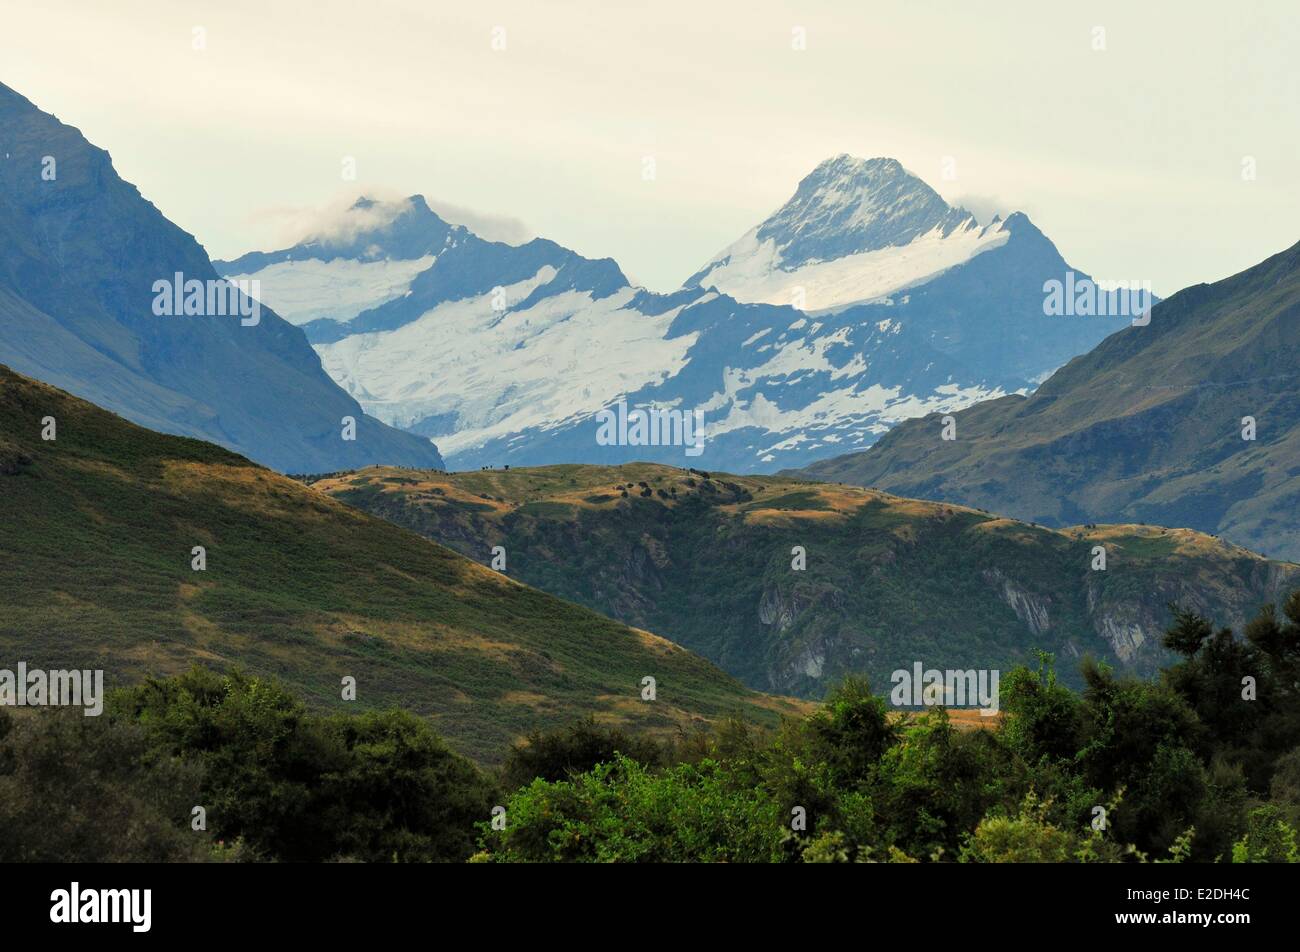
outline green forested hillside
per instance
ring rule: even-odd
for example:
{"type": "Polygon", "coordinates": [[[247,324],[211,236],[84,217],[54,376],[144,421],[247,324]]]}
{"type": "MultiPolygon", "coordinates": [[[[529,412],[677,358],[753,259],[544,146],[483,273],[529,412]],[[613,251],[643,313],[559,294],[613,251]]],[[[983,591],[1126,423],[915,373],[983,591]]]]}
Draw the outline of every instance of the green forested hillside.
{"type": "Polygon", "coordinates": [[[1048,529],[961,506],[917,501],[865,489],[768,476],[738,477],[643,463],[615,467],[564,466],[454,473],[376,468],[309,479],[314,488],[428,536],[486,564],[493,546],[504,546],[510,576],[668,637],[715,662],[753,687],[815,698],[846,674],[864,673],[883,688],[891,671],[920,662],[942,668],[1008,668],[1046,649],[1064,660],[1062,676],[1078,684],[1075,660],[1087,653],[1147,675],[1168,658],[1158,639],[1170,619],[1170,602],[1239,624],[1265,603],[1277,603],[1300,576],[1300,567],[1271,561],[1198,532],[1137,525],[1048,529]],[[1105,548],[1106,570],[1093,571],[1093,549],[1105,548]],[[795,546],[804,548],[806,569],[793,569],[795,546]]]}
{"type": "Polygon", "coordinates": [[[626,627],[514,580],[208,443],[153,433],[51,387],[0,369],[0,667],[104,668],[109,688],[201,665],[275,675],[315,706],[348,709],[399,706],[424,716],[459,749],[476,757],[499,757],[510,741],[526,732],[590,714],[612,723],[662,732],[732,713],[772,723],[793,704],[750,692],[712,665],[662,638],[626,627]],[[341,699],[344,677],[356,678],[356,704],[341,699]],[[642,680],[656,678],[656,701],[642,701],[642,680]],[[206,549],[206,571],[192,569],[195,546],[206,549]],[[54,418],[55,440],[42,440],[45,418],[54,418]]]}

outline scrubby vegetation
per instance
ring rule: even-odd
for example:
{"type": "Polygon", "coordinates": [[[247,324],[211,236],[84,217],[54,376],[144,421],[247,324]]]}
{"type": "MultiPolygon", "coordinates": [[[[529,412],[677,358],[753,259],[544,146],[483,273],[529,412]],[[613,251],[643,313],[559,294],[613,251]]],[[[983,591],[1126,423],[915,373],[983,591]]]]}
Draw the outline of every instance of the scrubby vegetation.
{"type": "Polygon", "coordinates": [[[1128,525],[1051,530],[948,504],[906,499],[864,489],[771,476],[710,476],[657,464],[632,463],[619,466],[565,465],[470,473],[420,473],[418,483],[392,483],[412,472],[375,468],[315,483],[315,489],[486,562],[493,545],[507,549],[511,577],[666,638],[708,659],[754,689],[817,700],[846,675],[865,672],[876,685],[916,659],[944,658],[945,666],[1006,669],[1034,663],[1036,647],[1071,660],[1057,673],[1072,689],[1085,686],[1075,660],[1088,652],[1127,672],[1150,677],[1173,658],[1158,646],[1169,603],[1194,600],[1203,610],[1238,624],[1300,582],[1300,567],[1267,562],[1251,552],[1186,530],[1128,525]],[[1108,553],[1105,572],[1090,569],[1098,545],[1108,553]],[[791,566],[796,544],[806,555],[797,570],[791,566]],[[481,495],[504,501],[484,507],[481,495]]]}
{"type": "Polygon", "coordinates": [[[1300,862],[1300,595],[1296,592],[1281,615],[1266,607],[1239,637],[1190,612],[1177,611],[1163,642],[1181,658],[1154,681],[1119,675],[1104,665],[1085,661],[1081,693],[1059,683],[1050,656],[1006,674],[1002,683],[1002,716],[988,728],[962,729],[942,709],[898,714],[861,679],[848,678],[810,715],[769,730],[737,718],[666,740],[587,720],[524,737],[488,772],[449,750],[424,720],[400,711],[315,715],[273,680],[199,670],[117,691],[100,719],[52,711],[0,712],[0,860],[145,859],[563,862],[573,861],[750,862],[1300,862]],[[191,829],[192,807],[206,810],[207,830],[191,829]]]}
{"type": "Polygon", "coordinates": [[[357,679],[357,706],[375,710],[397,707],[427,718],[455,750],[483,763],[499,759],[511,741],[534,726],[558,727],[588,713],[641,730],[671,732],[677,725],[737,712],[776,724],[778,711],[798,708],[755,693],[688,651],[541,592],[211,444],[150,432],[56,389],[0,368],[0,657],[35,667],[103,669],[109,686],[136,683],[149,674],[183,674],[193,663],[276,678],[317,712],[342,711],[341,677],[357,679]],[[651,674],[661,686],[657,705],[639,703],[640,681],[651,674]],[[57,440],[42,440],[42,418],[57,418],[57,440]],[[194,568],[195,546],[205,550],[204,569],[194,568]]]}

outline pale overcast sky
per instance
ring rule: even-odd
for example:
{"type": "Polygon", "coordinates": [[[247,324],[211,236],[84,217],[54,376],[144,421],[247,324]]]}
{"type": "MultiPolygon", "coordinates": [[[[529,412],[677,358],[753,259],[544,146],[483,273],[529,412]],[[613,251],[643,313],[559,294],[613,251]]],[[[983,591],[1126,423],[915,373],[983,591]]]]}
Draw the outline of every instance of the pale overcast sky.
{"type": "Polygon", "coordinates": [[[1300,240],[1300,25],[1295,0],[1224,2],[779,2],[736,0],[628,2],[377,0],[0,0],[0,79],[110,151],[119,172],[218,258],[286,244],[309,211],[359,192],[423,194],[433,203],[472,209],[498,235],[542,234],[591,257],[614,256],[630,276],[656,289],[669,289],[790,197],[800,177],[829,155],[893,156],[951,200],[967,199],[978,215],[1024,209],[1074,265],[1104,279],[1148,279],[1160,294],[1236,272],[1300,240]],[[342,180],[343,158],[356,158],[357,181],[342,180]],[[654,156],[656,179],[642,179],[646,156],[654,156]],[[207,48],[194,49],[195,28],[203,29],[207,48]],[[1242,162],[1252,160],[1257,177],[1245,181],[1242,162]],[[946,156],[957,176],[943,179],[946,156]]]}

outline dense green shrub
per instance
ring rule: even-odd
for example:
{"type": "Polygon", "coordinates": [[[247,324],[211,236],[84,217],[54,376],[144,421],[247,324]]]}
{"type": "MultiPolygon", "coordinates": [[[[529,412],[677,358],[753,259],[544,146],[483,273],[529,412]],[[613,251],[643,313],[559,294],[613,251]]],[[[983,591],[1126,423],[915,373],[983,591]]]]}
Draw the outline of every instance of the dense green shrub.
{"type": "Polygon", "coordinates": [[[128,724],[110,724],[102,717],[87,717],[78,709],[31,709],[16,718],[0,708],[0,862],[145,862],[201,860],[211,855],[208,835],[190,829],[191,807],[200,803],[201,770],[151,748],[143,730],[128,724]]]}
{"type": "Polygon", "coordinates": [[[399,710],[318,716],[273,680],[196,669],[178,678],[152,679],[111,696],[104,717],[86,718],[78,711],[0,711],[0,860],[293,860],[567,862],[1066,862],[1300,862],[1296,831],[1300,808],[1300,598],[1290,598],[1282,619],[1265,609],[1239,639],[1191,613],[1177,612],[1164,642],[1181,657],[1156,682],[1121,676],[1085,658],[1081,694],[1058,685],[1050,656],[1004,674],[1001,721],[963,727],[938,708],[919,713],[891,711],[861,678],[846,679],[811,715],[763,732],[737,718],[670,740],[650,740],[587,718],[564,730],[532,733],[512,747],[493,777],[450,750],[424,720],[399,710]],[[207,832],[190,829],[192,807],[206,809],[207,832]]]}
{"type": "Polygon", "coordinates": [[[469,857],[475,841],[475,822],[488,817],[495,800],[495,786],[473,765],[447,748],[424,720],[402,711],[368,712],[357,715],[313,716],[278,683],[237,673],[221,675],[195,668],[181,678],[153,679],[113,697],[110,706],[115,719],[140,725],[159,749],[202,767],[204,779],[202,794],[210,828],[220,840],[241,839],[251,851],[266,858],[317,861],[343,857],[371,861],[457,861],[469,857]]]}
{"type": "Polygon", "coordinates": [[[505,830],[484,830],[491,858],[502,861],[686,862],[764,862],[780,857],[782,828],[776,804],[758,788],[737,788],[723,766],[711,760],[681,765],[655,772],[620,754],[613,759],[567,781],[536,781],[515,793],[508,802],[505,830]]]}
{"type": "Polygon", "coordinates": [[[659,743],[647,737],[633,737],[617,727],[608,727],[598,724],[592,716],[574,723],[566,729],[547,731],[536,730],[511,747],[501,771],[502,782],[507,789],[515,789],[537,779],[552,781],[563,780],[576,773],[583,773],[600,764],[611,762],[618,753],[645,765],[660,766],[670,763],[670,754],[659,743]]]}

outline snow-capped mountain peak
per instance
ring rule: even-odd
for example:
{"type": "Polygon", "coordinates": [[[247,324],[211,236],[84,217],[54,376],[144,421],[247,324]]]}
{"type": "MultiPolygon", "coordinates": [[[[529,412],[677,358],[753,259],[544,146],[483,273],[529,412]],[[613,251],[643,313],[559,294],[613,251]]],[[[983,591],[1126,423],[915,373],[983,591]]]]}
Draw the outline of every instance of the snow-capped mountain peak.
{"type": "MultiPolygon", "coordinates": [[[[1049,372],[1094,344],[1123,321],[1073,321],[1044,315],[1043,283],[1069,269],[1052,244],[1021,214],[982,227],[965,210],[954,208],[894,160],[840,156],[822,163],[800,183],[790,201],[747,235],[701,281],[668,295],[634,287],[613,259],[589,259],[542,237],[515,246],[454,229],[415,202],[369,229],[344,230],[353,257],[332,257],[340,241],[302,244],[274,264],[247,272],[277,311],[300,323],[327,373],[379,420],[436,440],[453,467],[654,459],[739,472],[793,466],[867,446],[900,420],[1030,389],[1049,372]],[[596,414],[619,403],[703,415],[707,438],[701,459],[685,455],[682,444],[601,443],[596,414]],[[405,216],[428,223],[428,235],[413,234],[407,260],[393,250],[405,216]]],[[[385,210],[362,204],[354,216],[365,219],[385,210]]]]}
{"type": "Polygon", "coordinates": [[[424,197],[419,194],[396,200],[380,200],[363,195],[346,208],[324,216],[297,245],[272,252],[252,252],[234,260],[214,262],[219,273],[234,280],[258,280],[261,300],[294,324],[306,325],[316,321],[347,321],[365,309],[406,295],[415,276],[432,266],[439,256],[474,236],[465,227],[448,223],[430,209],[424,197]]]}
{"type": "Polygon", "coordinates": [[[249,273],[279,262],[313,260],[329,262],[339,259],[409,261],[436,254],[453,241],[458,234],[469,234],[465,228],[447,223],[431,210],[423,196],[419,194],[396,200],[382,200],[363,195],[345,208],[321,216],[308,230],[308,234],[292,247],[273,252],[252,252],[230,262],[218,262],[219,270],[226,274],[249,273]]]}
{"type": "Polygon", "coordinates": [[[714,287],[744,302],[787,304],[812,312],[835,309],[880,298],[927,280],[1007,240],[998,222],[983,228],[967,210],[949,205],[938,193],[894,159],[882,157],[863,159],[844,154],[823,161],[799,183],[794,195],[782,207],[719,254],[686,282],[687,286],[714,287]]]}
{"type": "Polygon", "coordinates": [[[905,245],[936,230],[945,237],[956,230],[977,225],[967,211],[949,206],[936,192],[892,158],[859,159],[845,154],[823,162],[801,181],[795,195],[756,230],[759,240],[774,239],[787,269],[812,261],[829,261],[849,255],[905,245]]]}

